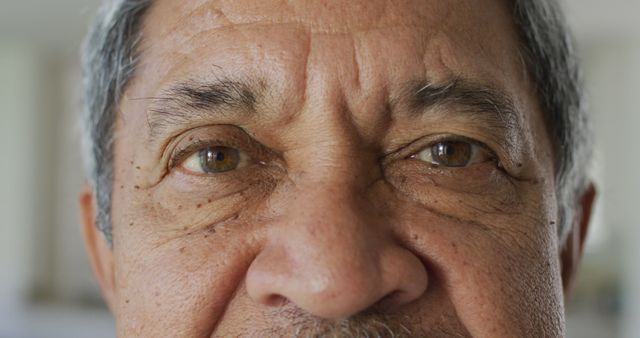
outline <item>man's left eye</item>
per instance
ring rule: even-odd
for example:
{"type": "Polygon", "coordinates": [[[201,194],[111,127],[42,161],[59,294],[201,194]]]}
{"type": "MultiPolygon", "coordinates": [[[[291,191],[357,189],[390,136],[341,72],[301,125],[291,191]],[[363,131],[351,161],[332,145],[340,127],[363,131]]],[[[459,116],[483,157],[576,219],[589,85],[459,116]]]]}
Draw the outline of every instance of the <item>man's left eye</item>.
{"type": "Polygon", "coordinates": [[[412,157],[438,166],[447,167],[466,167],[476,163],[480,163],[492,159],[490,152],[481,146],[469,141],[457,140],[451,140],[449,141],[443,141],[433,144],[414,155],[412,157]]]}
{"type": "Polygon", "coordinates": [[[181,167],[190,172],[198,174],[212,174],[225,172],[237,169],[245,165],[247,156],[237,149],[223,146],[215,146],[202,149],[194,153],[181,163],[181,167]]]}

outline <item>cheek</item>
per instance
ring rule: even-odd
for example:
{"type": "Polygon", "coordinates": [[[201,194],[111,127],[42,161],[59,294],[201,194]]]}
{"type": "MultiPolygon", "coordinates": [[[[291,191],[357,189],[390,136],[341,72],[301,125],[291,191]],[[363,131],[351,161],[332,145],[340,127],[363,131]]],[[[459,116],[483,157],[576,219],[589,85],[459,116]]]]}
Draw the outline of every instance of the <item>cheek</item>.
{"type": "Polygon", "coordinates": [[[403,210],[404,219],[402,223],[409,237],[412,248],[431,269],[432,277],[442,283],[462,322],[473,336],[530,336],[531,332],[542,332],[549,324],[555,330],[561,330],[562,316],[562,297],[556,247],[553,230],[545,220],[549,219],[545,210],[531,206],[532,210],[522,210],[518,214],[500,213],[469,221],[428,211],[416,204],[403,210]]]}
{"type": "Polygon", "coordinates": [[[116,273],[118,326],[126,333],[136,332],[145,336],[161,336],[169,332],[182,332],[187,336],[202,336],[210,334],[241,281],[254,255],[251,251],[253,244],[246,237],[228,230],[212,235],[197,233],[165,241],[150,243],[146,238],[133,235],[127,238],[118,237],[115,259],[116,273]]]}
{"type": "Polygon", "coordinates": [[[520,187],[492,162],[479,163],[467,168],[445,168],[431,167],[417,161],[409,161],[405,160],[394,163],[387,168],[385,174],[387,180],[400,194],[404,200],[418,204],[421,208],[446,217],[454,218],[484,227],[481,223],[482,218],[492,218],[502,215],[511,215],[521,213],[523,208],[521,196],[522,192],[527,187],[520,187]]]}
{"type": "Polygon", "coordinates": [[[179,182],[168,178],[163,184],[149,189],[144,188],[118,191],[114,192],[113,213],[117,299],[118,330],[129,335],[133,331],[145,336],[161,336],[168,332],[184,332],[186,336],[202,336],[210,334],[241,281],[259,246],[254,233],[260,222],[255,219],[259,208],[270,189],[268,184],[256,185],[249,180],[240,185],[232,183],[204,184],[200,181],[179,182]]]}

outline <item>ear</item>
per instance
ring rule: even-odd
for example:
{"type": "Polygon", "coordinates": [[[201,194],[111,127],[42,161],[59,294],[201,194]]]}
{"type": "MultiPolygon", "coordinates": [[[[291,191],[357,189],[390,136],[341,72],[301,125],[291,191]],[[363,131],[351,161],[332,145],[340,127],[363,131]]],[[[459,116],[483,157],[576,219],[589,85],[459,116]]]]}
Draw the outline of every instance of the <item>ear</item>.
{"type": "Polygon", "coordinates": [[[596,195],[596,190],[593,183],[590,183],[579,198],[579,203],[576,207],[573,220],[571,224],[571,228],[562,245],[561,256],[561,270],[564,293],[566,300],[570,297],[574,282],[576,273],[583,254],[584,247],[590,221],[593,206],[596,195]]]}
{"type": "Polygon", "coordinates": [[[115,280],[114,275],[113,252],[99,230],[96,225],[95,210],[95,196],[92,187],[86,183],[79,194],[79,202],[85,247],[87,251],[92,269],[101,289],[103,296],[109,307],[112,311],[115,298],[115,280]]]}

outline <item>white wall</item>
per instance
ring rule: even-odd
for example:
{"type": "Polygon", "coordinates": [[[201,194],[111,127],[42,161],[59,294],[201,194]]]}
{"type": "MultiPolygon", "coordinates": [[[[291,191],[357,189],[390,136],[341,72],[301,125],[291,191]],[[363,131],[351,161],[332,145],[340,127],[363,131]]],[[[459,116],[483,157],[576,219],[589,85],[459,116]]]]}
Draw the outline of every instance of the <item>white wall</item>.
{"type": "Polygon", "coordinates": [[[83,179],[79,152],[80,148],[77,126],[78,80],[77,59],[62,60],[54,54],[48,54],[36,46],[26,42],[16,43],[0,40],[0,148],[0,337],[40,338],[49,337],[113,337],[113,322],[105,308],[96,305],[99,292],[90,270],[81,239],[76,197],[83,179]]]}
{"type": "Polygon", "coordinates": [[[603,178],[600,202],[606,215],[605,226],[609,228],[612,234],[610,244],[611,250],[615,250],[621,262],[610,262],[610,264],[620,264],[623,306],[622,337],[635,338],[640,330],[640,249],[638,242],[640,238],[640,218],[638,213],[640,205],[640,121],[640,112],[637,101],[640,93],[640,45],[630,45],[626,40],[620,41],[613,40],[596,46],[591,46],[588,71],[589,88],[592,94],[592,107],[595,117],[598,145],[598,160],[602,168],[603,178]]]}
{"type": "Polygon", "coordinates": [[[5,80],[0,82],[0,112],[2,120],[0,124],[0,148],[2,171],[0,178],[0,250],[0,271],[4,271],[0,285],[0,309],[6,309],[21,304],[23,298],[27,296],[37,273],[37,267],[32,264],[39,252],[33,248],[39,245],[35,236],[38,226],[47,228],[45,224],[38,224],[42,197],[41,193],[49,193],[46,184],[39,179],[42,166],[47,165],[41,161],[41,131],[38,127],[39,111],[38,89],[42,79],[40,63],[35,53],[31,50],[17,46],[8,47],[0,48],[0,73],[5,80]]]}

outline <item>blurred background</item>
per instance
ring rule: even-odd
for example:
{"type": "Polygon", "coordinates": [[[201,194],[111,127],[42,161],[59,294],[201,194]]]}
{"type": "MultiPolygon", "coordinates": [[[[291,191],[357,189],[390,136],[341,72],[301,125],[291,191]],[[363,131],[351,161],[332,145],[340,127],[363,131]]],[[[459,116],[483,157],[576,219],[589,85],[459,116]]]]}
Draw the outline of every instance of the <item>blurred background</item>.
{"type": "MultiPolygon", "coordinates": [[[[0,338],[77,337],[114,337],[113,322],[102,301],[84,254],[75,197],[83,182],[78,125],[79,89],[78,49],[99,0],[1,0],[0,5],[0,312],[0,338]]],[[[596,160],[592,169],[599,186],[599,198],[585,256],[572,301],[568,305],[568,332],[570,338],[640,338],[640,244],[639,208],[640,170],[640,116],[637,102],[640,91],[640,0],[569,0],[565,3],[568,17],[578,41],[584,67],[597,139],[596,160]]]]}

